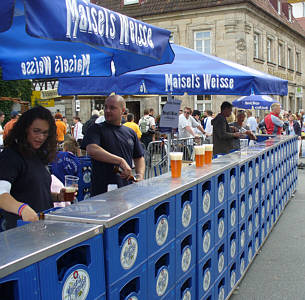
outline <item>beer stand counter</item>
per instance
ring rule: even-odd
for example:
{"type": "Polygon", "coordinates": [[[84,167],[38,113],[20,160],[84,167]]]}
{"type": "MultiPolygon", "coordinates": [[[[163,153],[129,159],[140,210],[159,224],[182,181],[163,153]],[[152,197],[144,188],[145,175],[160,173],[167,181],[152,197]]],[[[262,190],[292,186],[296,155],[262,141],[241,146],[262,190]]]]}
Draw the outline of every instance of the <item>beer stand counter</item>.
{"type": "MultiPolygon", "coordinates": [[[[169,173],[90,198],[74,205],[47,213],[45,219],[36,224],[58,224],[58,241],[51,247],[53,240],[49,240],[49,245],[54,252],[49,253],[43,248],[42,257],[31,242],[25,242],[25,253],[22,257],[22,240],[31,241],[35,233],[35,223],[23,226],[0,234],[2,253],[6,251],[10,254],[5,261],[1,261],[1,274],[0,285],[10,277],[32,265],[38,265],[38,277],[37,284],[41,295],[36,299],[49,299],[46,294],[52,295],[54,287],[50,292],[50,286],[43,286],[44,277],[40,263],[55,255],[56,249],[62,250],[64,241],[61,237],[61,231],[69,235],[65,228],[70,223],[81,231],[89,225],[94,233],[103,226],[104,232],[99,231],[103,247],[96,250],[94,257],[105,257],[97,272],[105,287],[107,299],[128,299],[133,296],[142,299],[186,299],[191,296],[195,299],[227,299],[243,276],[274,225],[295,189],[297,177],[297,139],[293,137],[280,136],[259,143],[242,152],[236,152],[213,160],[212,164],[197,169],[194,165],[183,168],[181,177],[173,180],[169,173]],[[20,246],[17,252],[15,239],[19,231],[20,246]]],[[[58,278],[58,288],[64,296],[64,286],[73,286],[73,291],[83,288],[82,293],[90,293],[92,288],[96,295],[100,292],[94,283],[95,277],[89,272],[81,272],[83,278],[90,282],[90,288],[82,286],[81,281],[63,284],[71,274],[66,269],[73,268],[72,264],[81,265],[81,270],[87,265],[86,261],[78,262],[76,258],[87,256],[73,253],[65,258],[69,266],[59,273],[58,266],[52,271],[45,271],[58,278]]],[[[80,244],[87,238],[84,233],[76,236],[80,244]]],[[[34,299],[19,296],[15,299],[34,299]]]]}

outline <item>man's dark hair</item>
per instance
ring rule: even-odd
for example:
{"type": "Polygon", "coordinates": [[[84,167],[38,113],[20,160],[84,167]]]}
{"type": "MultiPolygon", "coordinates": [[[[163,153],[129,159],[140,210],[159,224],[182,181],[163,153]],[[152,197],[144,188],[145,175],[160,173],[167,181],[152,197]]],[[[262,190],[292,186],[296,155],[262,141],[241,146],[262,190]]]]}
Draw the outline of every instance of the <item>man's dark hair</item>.
{"type": "Polygon", "coordinates": [[[221,105],[221,112],[225,110],[225,109],[229,109],[233,107],[233,106],[230,102],[224,101],[221,105]]]}
{"type": "Polygon", "coordinates": [[[134,120],[134,114],[132,113],[128,113],[127,117],[127,121],[130,122],[134,120]]]}
{"type": "Polygon", "coordinates": [[[213,114],[213,112],[211,110],[207,110],[206,112],[208,116],[212,116],[213,114]]]}
{"type": "Polygon", "coordinates": [[[148,115],[149,114],[149,110],[148,109],[144,109],[144,115],[148,115]]]}
{"type": "Polygon", "coordinates": [[[194,110],[192,116],[196,116],[196,115],[200,116],[201,114],[199,110],[194,110]]]}

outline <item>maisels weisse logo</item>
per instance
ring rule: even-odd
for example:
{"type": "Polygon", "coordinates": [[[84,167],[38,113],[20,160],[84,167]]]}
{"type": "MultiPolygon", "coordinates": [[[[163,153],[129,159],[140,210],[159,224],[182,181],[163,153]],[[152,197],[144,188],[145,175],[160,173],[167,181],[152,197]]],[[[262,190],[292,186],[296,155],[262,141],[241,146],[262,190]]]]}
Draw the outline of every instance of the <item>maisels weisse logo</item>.
{"type": "Polygon", "coordinates": [[[111,44],[114,39],[119,39],[119,44],[127,46],[131,44],[135,44],[140,47],[145,47],[154,48],[152,28],[143,23],[134,20],[118,13],[115,13],[105,8],[90,4],[90,0],[84,0],[80,1],[74,0],[66,0],[67,16],[67,21],[66,38],[77,39],[80,31],[81,32],[89,33],[94,35],[98,38],[103,38],[106,45],[107,43],[107,38],[111,44]]]}
{"type": "Polygon", "coordinates": [[[69,58],[64,58],[59,55],[52,59],[50,56],[34,57],[26,61],[21,62],[20,67],[21,67],[21,71],[24,76],[33,75],[44,75],[44,76],[60,74],[77,74],[81,76],[86,76],[90,75],[90,61],[91,59],[90,54],[81,54],[79,55],[73,55],[69,58]]]}

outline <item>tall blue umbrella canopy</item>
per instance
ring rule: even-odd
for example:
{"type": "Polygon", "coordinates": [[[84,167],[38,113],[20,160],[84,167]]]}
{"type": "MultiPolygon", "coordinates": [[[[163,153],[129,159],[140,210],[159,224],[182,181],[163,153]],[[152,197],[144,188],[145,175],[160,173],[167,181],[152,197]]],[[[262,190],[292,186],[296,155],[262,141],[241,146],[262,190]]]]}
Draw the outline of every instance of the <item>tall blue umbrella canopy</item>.
{"type": "Polygon", "coordinates": [[[251,95],[249,96],[244,96],[237,99],[232,102],[233,106],[238,107],[236,108],[251,109],[268,110],[273,103],[280,103],[269,96],[265,95],[251,95]]]}
{"type": "Polygon", "coordinates": [[[0,65],[3,71],[3,79],[7,80],[37,78],[71,77],[76,76],[111,76],[114,69],[116,75],[154,65],[173,62],[174,54],[169,43],[170,32],[114,12],[99,6],[92,4],[87,0],[15,0],[0,0],[0,65]]]}
{"type": "Polygon", "coordinates": [[[176,45],[172,45],[175,54],[175,58],[172,64],[156,66],[128,73],[121,76],[105,78],[100,77],[94,78],[79,78],[63,79],[59,81],[59,93],[62,95],[73,95],[77,94],[96,95],[106,95],[112,92],[125,95],[162,94],[166,94],[181,95],[185,93],[192,95],[210,94],[235,95],[249,95],[253,92],[256,94],[272,94],[287,95],[287,81],[250,68],[245,66],[216,57],[198,52],[194,50],[176,45]]]}

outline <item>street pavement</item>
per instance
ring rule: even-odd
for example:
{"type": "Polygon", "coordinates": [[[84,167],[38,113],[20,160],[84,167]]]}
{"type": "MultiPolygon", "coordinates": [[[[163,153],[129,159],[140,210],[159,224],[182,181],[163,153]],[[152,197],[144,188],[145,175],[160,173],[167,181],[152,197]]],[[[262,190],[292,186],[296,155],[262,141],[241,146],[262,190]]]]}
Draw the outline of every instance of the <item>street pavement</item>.
{"type": "MultiPolygon", "coordinates": [[[[300,300],[305,299],[305,169],[298,169],[298,180],[297,189],[295,194],[286,207],[265,243],[252,263],[245,276],[230,298],[230,300],[262,300],[266,299],[271,300],[279,299],[300,300]]],[[[305,158],[300,159],[305,164],[305,158]]]]}

